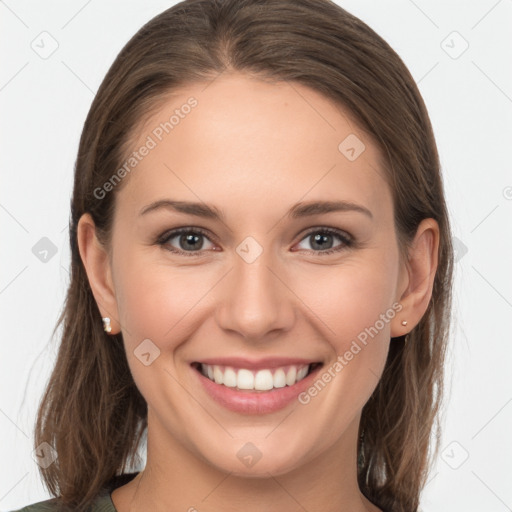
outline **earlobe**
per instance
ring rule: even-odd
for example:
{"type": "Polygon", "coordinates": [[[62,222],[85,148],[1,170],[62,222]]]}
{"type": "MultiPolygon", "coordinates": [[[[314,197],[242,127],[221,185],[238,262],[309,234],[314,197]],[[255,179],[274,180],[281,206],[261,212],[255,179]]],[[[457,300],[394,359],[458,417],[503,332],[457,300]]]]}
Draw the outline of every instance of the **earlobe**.
{"type": "Polygon", "coordinates": [[[433,285],[438,263],[439,237],[439,227],[435,219],[429,218],[424,220],[419,224],[416,234],[409,251],[408,260],[405,271],[408,275],[405,287],[397,301],[403,306],[391,327],[391,336],[396,337],[409,333],[420,321],[427,309],[432,295],[433,285]],[[403,321],[407,322],[404,326],[403,321]]]}
{"type": "Polygon", "coordinates": [[[120,331],[120,327],[118,318],[117,304],[108,252],[101,244],[97,238],[95,224],[90,214],[84,213],[79,220],[77,228],[77,241],[81,258],[86,271],[90,286],[101,314],[97,322],[101,322],[103,317],[109,317],[111,327],[110,334],[115,334],[120,331]]]}

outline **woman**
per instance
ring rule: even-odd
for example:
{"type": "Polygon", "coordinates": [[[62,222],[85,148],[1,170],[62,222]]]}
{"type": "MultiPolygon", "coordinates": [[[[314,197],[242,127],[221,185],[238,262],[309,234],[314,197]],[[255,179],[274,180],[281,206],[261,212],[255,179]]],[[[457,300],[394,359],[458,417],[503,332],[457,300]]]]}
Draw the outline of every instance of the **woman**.
{"type": "Polygon", "coordinates": [[[98,90],[85,124],[77,157],[70,224],[71,280],[62,317],[63,335],[56,363],[38,412],[34,445],[56,455],[40,467],[43,480],[54,498],[22,510],[197,511],[349,510],[354,511],[416,511],[434,450],[429,445],[442,399],[443,363],[449,328],[453,253],[437,150],[426,108],[412,77],[396,53],[368,26],[329,0],[193,0],[181,2],[148,22],[123,48],[98,90]],[[147,461],[143,471],[133,472],[137,449],[147,434],[147,461]]]}

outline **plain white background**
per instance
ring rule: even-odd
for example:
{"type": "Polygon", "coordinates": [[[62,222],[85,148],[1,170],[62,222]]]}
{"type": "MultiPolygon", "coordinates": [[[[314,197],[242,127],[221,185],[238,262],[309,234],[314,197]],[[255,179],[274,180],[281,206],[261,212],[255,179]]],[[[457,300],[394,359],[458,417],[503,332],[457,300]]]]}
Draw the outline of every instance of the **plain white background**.
{"type": "MultiPolygon", "coordinates": [[[[497,512],[512,510],[512,440],[512,397],[510,320],[512,316],[512,176],[510,158],[512,127],[512,0],[453,1],[399,0],[338,0],[339,4],[366,22],[390,43],[409,67],[427,104],[439,147],[448,202],[457,249],[454,325],[447,368],[447,392],[450,396],[445,413],[441,456],[437,459],[422,497],[422,512],[462,511],[497,512]]],[[[32,454],[32,431],[37,406],[55,357],[56,345],[49,340],[67,288],[69,259],[68,222],[74,163],[81,129],[95,92],[121,47],[146,21],[175,3],[166,1],[124,2],[85,0],[36,2],[7,0],[0,2],[1,39],[3,51],[0,77],[2,185],[0,191],[1,250],[0,295],[2,334],[0,365],[0,510],[7,511],[50,497],[43,487],[32,454]],[[32,249],[45,236],[56,246],[43,263],[32,249]]]]}

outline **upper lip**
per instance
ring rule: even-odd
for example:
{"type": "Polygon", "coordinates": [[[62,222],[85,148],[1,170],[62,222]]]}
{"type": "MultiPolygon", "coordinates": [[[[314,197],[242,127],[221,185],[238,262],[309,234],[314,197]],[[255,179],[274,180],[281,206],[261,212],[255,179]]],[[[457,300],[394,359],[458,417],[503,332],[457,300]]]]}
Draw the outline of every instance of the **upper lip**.
{"type": "Polygon", "coordinates": [[[287,357],[269,357],[257,359],[252,359],[236,357],[219,357],[217,358],[212,358],[204,359],[195,362],[210,365],[227,366],[255,370],[282,367],[292,365],[302,366],[317,363],[321,361],[308,359],[287,357]]]}

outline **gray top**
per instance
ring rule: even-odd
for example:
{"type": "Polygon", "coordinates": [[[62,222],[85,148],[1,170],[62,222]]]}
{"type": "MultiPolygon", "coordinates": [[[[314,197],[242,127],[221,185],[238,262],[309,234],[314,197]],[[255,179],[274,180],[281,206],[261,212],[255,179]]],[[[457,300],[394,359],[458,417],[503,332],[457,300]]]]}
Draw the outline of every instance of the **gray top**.
{"type": "MultiPolygon", "coordinates": [[[[115,507],[111,498],[111,492],[117,488],[131,481],[138,473],[127,473],[116,476],[108,482],[98,494],[92,504],[89,512],[117,512],[115,507]]],[[[53,498],[32,504],[20,509],[11,512],[53,512],[58,511],[59,499],[57,498],[53,498]]]]}

